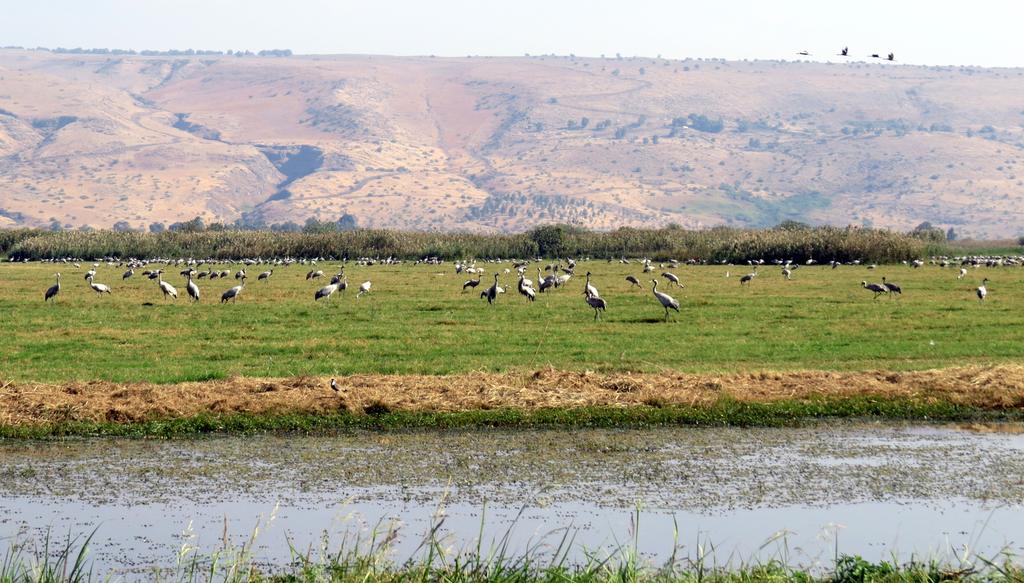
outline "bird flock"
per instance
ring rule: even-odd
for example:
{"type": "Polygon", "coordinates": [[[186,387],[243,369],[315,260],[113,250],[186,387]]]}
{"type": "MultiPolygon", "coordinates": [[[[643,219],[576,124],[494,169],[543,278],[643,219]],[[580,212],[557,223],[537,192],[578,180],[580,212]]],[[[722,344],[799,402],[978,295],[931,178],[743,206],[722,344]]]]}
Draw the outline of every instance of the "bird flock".
{"type": "MultiPolygon", "coordinates": [[[[185,260],[118,261],[109,258],[94,262],[84,275],[84,280],[96,295],[113,295],[111,286],[96,281],[101,267],[127,268],[122,274],[122,282],[127,282],[142,268],[141,277],[154,282],[165,303],[176,301],[179,296],[178,289],[165,279],[165,267],[185,266],[178,274],[185,278],[185,290],[191,303],[200,302],[203,295],[196,280],[235,279],[236,284],[222,291],[220,304],[236,304],[246,291],[246,268],[266,263],[259,259],[241,261],[237,269],[214,269],[208,261],[185,260]]],[[[540,294],[548,294],[571,286],[577,264],[575,259],[545,263],[536,258],[532,261],[507,261],[493,260],[481,262],[454,262],[455,273],[473,276],[461,283],[463,293],[484,285],[484,273],[494,268],[495,272],[486,281],[491,284],[478,295],[493,307],[506,292],[500,276],[514,273],[515,291],[529,303],[535,302],[540,294]],[[526,276],[536,269],[536,283],[526,276]]],[[[623,257],[619,262],[628,265],[638,262],[643,274],[660,273],[660,278],[649,278],[651,294],[664,311],[664,320],[668,321],[672,311],[680,314],[680,302],[665,291],[672,286],[682,291],[686,287],[678,274],[671,271],[683,265],[708,265],[707,261],[696,260],[655,263],[649,259],[631,260],[623,257]]],[[[958,268],[956,280],[965,280],[971,268],[1024,267],[1024,256],[976,257],[932,257],[928,263],[942,268],[951,267],[958,268]]],[[[310,265],[304,280],[314,282],[328,277],[318,264],[328,261],[321,258],[308,260],[275,260],[268,263],[274,266],[258,274],[259,287],[271,285],[276,272],[293,264],[310,265]]],[[[746,261],[750,271],[738,277],[740,288],[751,288],[761,266],[773,264],[777,266],[784,281],[792,281],[801,264],[790,260],[757,260],[746,261]]],[[[595,273],[587,270],[582,288],[582,299],[593,312],[595,321],[599,321],[609,308],[609,302],[598,290],[595,273]]],[[[345,272],[347,260],[343,260],[328,284],[313,291],[313,302],[328,301],[337,293],[344,293],[350,286],[345,272]]],[[[894,300],[903,296],[903,286],[882,276],[880,282],[861,281],[860,287],[872,293],[875,300],[884,296],[894,300]]],[[[44,291],[44,302],[55,301],[62,290],[62,273],[55,273],[55,283],[44,291]]],[[[855,260],[844,263],[833,260],[826,264],[833,270],[845,266],[875,271],[879,266],[855,260]]],[[[359,267],[379,264],[396,265],[402,262],[394,259],[364,259],[355,262],[359,267]]],[[[984,302],[989,295],[987,276],[974,291],[979,302],[984,302]]],[[[625,276],[626,290],[645,287],[638,276],[631,274],[625,276]]],[[[368,279],[358,286],[357,299],[371,293],[372,283],[368,279]]],[[[917,270],[927,264],[923,259],[903,262],[906,267],[917,270]]],[[[416,264],[441,265],[435,257],[416,261],[416,264]]],[[[66,259],[60,262],[82,269],[79,262],[66,259]]],[[[818,264],[815,259],[807,259],[801,265],[808,266],[818,264]]],[[[727,279],[732,272],[730,268],[724,273],[727,279]]]]}

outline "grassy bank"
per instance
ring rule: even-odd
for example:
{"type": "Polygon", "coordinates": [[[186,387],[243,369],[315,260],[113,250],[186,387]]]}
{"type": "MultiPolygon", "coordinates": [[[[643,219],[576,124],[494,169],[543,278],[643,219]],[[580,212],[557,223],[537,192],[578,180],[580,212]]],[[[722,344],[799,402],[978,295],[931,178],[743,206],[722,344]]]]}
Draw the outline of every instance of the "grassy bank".
{"type": "Polygon", "coordinates": [[[739,373],[719,375],[670,372],[648,374],[579,372],[544,369],[528,373],[472,373],[452,376],[366,375],[338,377],[335,391],[326,377],[267,379],[246,378],[173,384],[89,382],[47,384],[10,382],[0,386],[0,436],[25,437],[84,435],[171,436],[213,432],[252,433],[264,431],[322,433],[359,429],[568,426],[612,427],[666,424],[703,425],[777,426],[825,418],[865,418],[930,421],[1015,420],[1024,417],[1024,366],[1006,365],[990,367],[961,367],[899,373],[887,371],[851,372],[802,371],[739,373]]]}
{"type": "Polygon", "coordinates": [[[902,399],[853,397],[843,399],[824,399],[808,401],[779,401],[768,403],[747,403],[724,399],[707,406],[660,406],[563,408],[528,411],[510,409],[449,412],[388,411],[384,406],[364,412],[261,414],[237,413],[220,414],[206,413],[186,417],[148,420],[135,422],[81,421],[23,425],[0,425],[0,439],[39,439],[77,437],[177,438],[219,433],[250,434],[270,432],[327,435],[362,430],[526,428],[615,428],[675,425],[702,427],[729,426],[754,427],[775,427],[798,426],[826,420],[914,421],[932,423],[1024,422],[1024,409],[995,409],[941,402],[925,403],[902,399]]]}
{"type": "MultiPolygon", "coordinates": [[[[95,281],[112,287],[112,295],[96,295],[83,279],[85,270],[62,264],[63,288],[55,303],[42,302],[58,266],[0,264],[0,313],[6,314],[0,342],[0,381],[100,381],[173,383],[233,377],[282,377],[369,374],[450,374],[555,369],[606,372],[717,372],[763,370],[916,370],[958,365],[1024,362],[1024,268],[976,269],[958,281],[956,268],[885,266],[873,271],[862,267],[801,267],[787,282],[776,267],[765,266],[749,286],[739,284],[738,276],[751,270],[748,266],[681,267],[674,270],[686,287],[658,287],[680,302],[680,312],[664,323],[664,310],[651,293],[649,280],[664,269],[644,275],[639,265],[592,261],[580,264],[568,285],[529,302],[516,293],[514,275],[502,273],[509,264],[479,264],[486,269],[480,289],[463,292],[462,283],[473,276],[456,274],[450,265],[348,266],[346,273],[352,286],[372,280],[373,292],[357,301],[352,290],[316,304],[312,294],[327,282],[305,280],[309,266],[277,267],[268,283],[250,280],[236,305],[219,305],[220,294],[238,281],[198,280],[204,301],[190,305],[184,293],[184,280],[172,266],[166,276],[183,298],[165,302],[156,283],[137,276],[122,282],[120,269],[100,265],[95,281]],[[609,309],[598,322],[582,297],[583,275],[589,270],[609,309]],[[903,297],[873,300],[860,281],[879,281],[883,275],[903,286],[903,297]],[[507,291],[491,307],[478,296],[497,270],[507,291]],[[990,278],[988,300],[980,305],[973,292],[984,276],[990,278]],[[644,280],[645,288],[630,287],[626,274],[644,280]]],[[[322,262],[317,269],[336,274],[337,264],[322,262]]],[[[269,268],[252,267],[252,275],[269,268]]]]}

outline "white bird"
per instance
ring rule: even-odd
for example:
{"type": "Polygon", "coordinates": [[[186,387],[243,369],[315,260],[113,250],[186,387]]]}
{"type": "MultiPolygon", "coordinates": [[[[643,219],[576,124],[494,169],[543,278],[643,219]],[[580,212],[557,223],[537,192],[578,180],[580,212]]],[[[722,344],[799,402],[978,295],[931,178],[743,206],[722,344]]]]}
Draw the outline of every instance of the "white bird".
{"type": "Polygon", "coordinates": [[[521,273],[518,285],[518,289],[519,293],[525,297],[529,301],[535,301],[536,293],[534,289],[529,285],[527,285],[528,279],[527,281],[521,273]]]}
{"type": "Polygon", "coordinates": [[[56,284],[52,286],[47,289],[44,295],[44,302],[53,299],[59,293],[61,288],[60,283],[61,273],[55,273],[56,280],[56,284]]]}
{"type": "Polygon", "coordinates": [[[193,280],[191,272],[188,276],[188,281],[186,287],[187,293],[193,301],[200,301],[200,291],[197,285],[193,280]]]}
{"type": "Polygon", "coordinates": [[[362,295],[370,292],[372,284],[370,281],[365,281],[360,285],[359,290],[357,294],[357,298],[361,297],[362,295]]]}
{"type": "Polygon", "coordinates": [[[88,279],[90,287],[97,293],[100,294],[106,293],[107,294],[112,294],[109,286],[99,283],[95,283],[91,277],[88,279]]]}
{"type": "Polygon", "coordinates": [[[584,295],[588,297],[598,298],[600,297],[597,288],[590,283],[591,279],[591,272],[588,271],[586,275],[586,281],[585,286],[584,295]]]}
{"type": "Polygon", "coordinates": [[[958,278],[956,279],[961,280],[967,275],[968,271],[965,267],[962,267],[959,272],[958,278]]]}
{"type": "Polygon", "coordinates": [[[669,314],[669,309],[674,309],[678,314],[679,310],[679,302],[667,294],[657,290],[658,284],[658,280],[652,278],[653,288],[652,290],[654,295],[665,309],[665,319],[667,322],[669,314]]]}
{"type": "Polygon", "coordinates": [[[158,273],[158,283],[160,288],[163,293],[165,299],[169,296],[176,300],[178,296],[177,291],[171,284],[167,282],[162,279],[162,274],[158,273]]]}
{"type": "Polygon", "coordinates": [[[979,301],[984,301],[988,294],[987,287],[988,278],[985,278],[980,286],[976,290],[977,297],[979,298],[979,301]]]}
{"type": "Polygon", "coordinates": [[[245,279],[244,275],[241,279],[241,284],[233,287],[229,289],[222,294],[221,303],[225,303],[230,300],[236,303],[238,295],[243,291],[245,283],[245,279]]]}

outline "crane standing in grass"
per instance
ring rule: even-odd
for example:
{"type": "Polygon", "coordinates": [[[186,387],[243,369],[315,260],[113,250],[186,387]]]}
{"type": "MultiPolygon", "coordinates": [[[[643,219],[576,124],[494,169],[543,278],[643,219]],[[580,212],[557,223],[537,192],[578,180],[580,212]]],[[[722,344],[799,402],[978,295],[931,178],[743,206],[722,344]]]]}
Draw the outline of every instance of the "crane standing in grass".
{"type": "Polygon", "coordinates": [[[56,283],[52,286],[47,289],[44,295],[44,302],[55,298],[61,289],[60,281],[61,277],[61,273],[55,273],[56,283]]]}
{"type": "Polygon", "coordinates": [[[158,270],[157,274],[157,278],[159,287],[163,293],[164,299],[170,297],[176,300],[178,296],[177,291],[171,284],[167,282],[162,279],[162,271],[158,270]]]}
{"type": "Polygon", "coordinates": [[[988,278],[985,278],[980,286],[976,290],[976,294],[979,300],[979,302],[983,302],[986,298],[988,294],[987,286],[988,278]]]}
{"type": "Polygon", "coordinates": [[[493,305],[494,301],[495,301],[498,294],[498,282],[499,274],[495,273],[494,276],[494,284],[485,291],[484,293],[489,305],[493,305]]]}
{"type": "Polygon", "coordinates": [[[269,278],[273,275],[273,269],[263,272],[258,275],[258,281],[263,280],[269,282],[269,278]]]}
{"type": "Polygon", "coordinates": [[[357,299],[363,295],[369,293],[371,289],[372,285],[371,281],[365,281],[360,285],[359,290],[357,294],[357,299]]]}
{"type": "Polygon", "coordinates": [[[222,304],[227,302],[230,300],[237,304],[237,298],[244,289],[246,277],[242,276],[240,284],[229,289],[222,294],[221,302],[222,304]]]}
{"type": "Polygon", "coordinates": [[[200,301],[200,291],[197,284],[193,280],[193,276],[191,271],[188,276],[188,280],[186,286],[186,290],[188,295],[194,303],[200,301]]]}
{"type": "Polygon", "coordinates": [[[607,305],[606,300],[595,295],[587,295],[585,299],[589,306],[595,310],[595,321],[600,319],[600,315],[602,311],[606,311],[607,305]]]}
{"type": "Polygon", "coordinates": [[[94,278],[90,277],[88,280],[90,286],[97,294],[101,294],[105,293],[107,294],[111,294],[111,289],[106,285],[94,282],[94,278]]]}
{"type": "Polygon", "coordinates": [[[588,271],[586,275],[586,280],[585,284],[584,295],[588,298],[599,298],[600,296],[598,291],[596,287],[591,284],[591,272],[588,271]]]}
{"type": "Polygon", "coordinates": [[[874,293],[874,299],[877,299],[880,295],[889,293],[889,289],[880,284],[874,283],[869,283],[865,281],[861,282],[862,287],[874,293]]]}
{"type": "Polygon", "coordinates": [[[524,296],[527,300],[531,302],[535,301],[536,297],[536,293],[532,286],[528,285],[529,280],[527,280],[523,274],[520,274],[520,278],[518,284],[518,290],[520,294],[524,296]]]}
{"type": "Polygon", "coordinates": [[[755,265],[754,271],[750,273],[743,275],[739,280],[741,285],[748,284],[757,276],[757,269],[755,265]]]}
{"type": "Polygon", "coordinates": [[[653,287],[652,291],[657,300],[661,303],[665,310],[665,321],[668,321],[669,309],[674,309],[678,314],[679,310],[679,302],[664,292],[660,292],[657,290],[658,284],[658,280],[652,278],[653,287]]]}
{"type": "Polygon", "coordinates": [[[625,276],[625,280],[631,284],[630,286],[631,288],[634,286],[638,287],[642,287],[642,286],[640,282],[636,277],[632,275],[625,276]]]}
{"type": "Polygon", "coordinates": [[[897,283],[888,282],[884,276],[882,278],[882,285],[886,288],[890,295],[901,295],[902,293],[901,287],[897,283]]]}
{"type": "Polygon", "coordinates": [[[664,272],[660,275],[669,281],[669,285],[673,284],[678,287],[682,287],[680,283],[680,280],[678,276],[672,273],[668,272],[664,272]]]}
{"type": "Polygon", "coordinates": [[[332,283],[323,287],[316,291],[314,296],[314,300],[317,301],[324,298],[329,299],[339,288],[340,283],[332,283]]]}

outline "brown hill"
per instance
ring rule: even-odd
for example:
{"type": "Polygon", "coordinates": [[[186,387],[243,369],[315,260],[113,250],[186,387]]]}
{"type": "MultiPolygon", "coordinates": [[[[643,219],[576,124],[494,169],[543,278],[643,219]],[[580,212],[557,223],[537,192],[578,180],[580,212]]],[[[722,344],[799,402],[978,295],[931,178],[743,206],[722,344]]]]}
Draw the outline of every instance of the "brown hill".
{"type": "Polygon", "coordinates": [[[263,58],[103,56],[0,50],[0,227],[22,224],[109,227],[122,220],[135,229],[202,216],[206,222],[335,220],[348,212],[362,225],[420,229],[519,230],[543,223],[564,222],[599,228],[677,223],[684,226],[769,225],[788,219],[909,229],[923,221],[954,228],[963,235],[1004,238],[1024,231],[1024,70],[905,66],[877,63],[840,64],[550,57],[440,59],[357,56],[263,58]]]}

